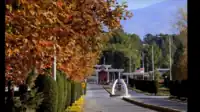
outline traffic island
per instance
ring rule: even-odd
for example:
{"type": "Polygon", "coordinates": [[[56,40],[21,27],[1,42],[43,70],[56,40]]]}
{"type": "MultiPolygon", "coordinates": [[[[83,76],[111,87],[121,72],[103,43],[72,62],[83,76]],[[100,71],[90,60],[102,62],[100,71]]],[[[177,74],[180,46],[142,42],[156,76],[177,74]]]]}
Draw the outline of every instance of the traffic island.
{"type": "Polygon", "coordinates": [[[155,105],[145,103],[137,100],[133,98],[129,98],[123,97],[122,99],[125,101],[129,102],[136,105],[146,108],[147,108],[158,111],[165,112],[183,112],[183,111],[175,109],[173,109],[166,107],[155,105]]]}

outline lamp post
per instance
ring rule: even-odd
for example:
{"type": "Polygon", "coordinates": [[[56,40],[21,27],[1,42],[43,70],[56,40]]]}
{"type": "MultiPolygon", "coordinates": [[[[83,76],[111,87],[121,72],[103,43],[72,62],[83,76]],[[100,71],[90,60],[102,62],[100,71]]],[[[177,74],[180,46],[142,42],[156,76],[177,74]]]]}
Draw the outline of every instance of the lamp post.
{"type": "Polygon", "coordinates": [[[153,49],[153,45],[152,47],[152,66],[153,76],[153,81],[154,79],[154,54],[153,53],[154,53],[153,49]]]}
{"type": "Polygon", "coordinates": [[[170,80],[172,80],[171,65],[172,65],[171,62],[172,64],[171,59],[171,37],[169,37],[169,51],[170,57],[169,55],[170,67],[170,80]]]}
{"type": "Polygon", "coordinates": [[[54,46],[54,55],[53,60],[54,58],[52,65],[53,66],[52,69],[53,73],[52,71],[54,79],[56,82],[56,67],[57,69],[56,65],[57,67],[56,62],[56,43],[55,45],[56,41],[56,38],[54,38],[54,43],[55,41],[54,46]]]}
{"type": "Polygon", "coordinates": [[[144,52],[142,52],[142,56],[143,66],[143,81],[144,79],[144,74],[145,70],[144,65],[144,52]]]}
{"type": "Polygon", "coordinates": [[[103,62],[105,66],[105,55],[104,57],[104,62],[103,62]]]}

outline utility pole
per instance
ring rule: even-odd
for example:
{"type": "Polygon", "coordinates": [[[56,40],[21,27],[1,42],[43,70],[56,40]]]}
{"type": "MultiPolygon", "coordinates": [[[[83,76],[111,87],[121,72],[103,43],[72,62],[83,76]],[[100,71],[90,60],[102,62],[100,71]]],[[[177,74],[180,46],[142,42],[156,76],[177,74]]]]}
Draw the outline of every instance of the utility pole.
{"type": "Polygon", "coordinates": [[[131,65],[132,67],[131,62],[131,57],[130,55],[129,64],[129,71],[131,74],[131,65]]]}
{"type": "Polygon", "coordinates": [[[152,67],[153,77],[153,81],[154,79],[154,55],[153,44],[152,47],[152,67]]]}
{"type": "Polygon", "coordinates": [[[171,58],[171,37],[169,37],[169,51],[170,57],[169,55],[170,67],[170,80],[172,80],[171,65],[172,65],[171,58]]]}
{"type": "MultiPolygon", "coordinates": [[[[132,68],[131,61],[131,57],[130,55],[129,64],[129,72],[131,73],[132,70],[130,69],[132,68]]],[[[127,74],[126,78],[127,82],[127,87],[129,83],[128,79],[129,81],[129,76],[127,74]]]]}
{"type": "MultiPolygon", "coordinates": [[[[54,42],[54,55],[53,68],[53,75],[55,82],[56,80],[56,46],[54,42]]],[[[53,40],[56,41],[56,38],[53,40]]]]}
{"type": "Polygon", "coordinates": [[[146,62],[147,66],[147,73],[148,71],[149,64],[147,63],[146,62]]]}
{"type": "Polygon", "coordinates": [[[105,55],[104,57],[104,66],[105,64],[105,55]]]}
{"type": "Polygon", "coordinates": [[[145,71],[144,64],[144,52],[142,52],[142,54],[143,60],[142,58],[143,62],[143,72],[144,70],[143,75],[143,81],[144,79],[144,75],[145,71]]]}

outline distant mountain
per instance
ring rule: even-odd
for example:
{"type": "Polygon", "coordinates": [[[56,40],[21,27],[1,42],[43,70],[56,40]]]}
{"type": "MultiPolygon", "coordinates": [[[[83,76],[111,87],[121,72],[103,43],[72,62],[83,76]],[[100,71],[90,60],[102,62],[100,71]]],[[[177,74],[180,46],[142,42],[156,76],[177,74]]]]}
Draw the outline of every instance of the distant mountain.
{"type": "Polygon", "coordinates": [[[150,6],[149,7],[133,10],[131,10],[134,16],[130,19],[125,21],[121,21],[121,23],[124,28],[125,32],[138,34],[139,35],[142,40],[145,34],[146,35],[148,33],[154,34],[165,33],[171,34],[176,32],[177,31],[173,29],[173,26],[172,26],[175,21],[177,17],[177,15],[178,9],[187,5],[187,0],[167,0],[150,6]]]}

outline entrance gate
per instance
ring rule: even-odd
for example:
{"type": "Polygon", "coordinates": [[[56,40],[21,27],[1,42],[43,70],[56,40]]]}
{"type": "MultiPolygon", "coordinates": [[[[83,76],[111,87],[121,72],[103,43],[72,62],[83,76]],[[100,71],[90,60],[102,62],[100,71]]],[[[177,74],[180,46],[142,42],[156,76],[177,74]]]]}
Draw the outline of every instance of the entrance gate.
{"type": "Polygon", "coordinates": [[[113,95],[117,94],[115,92],[115,88],[117,87],[117,83],[120,83],[123,87],[125,91],[125,94],[122,95],[128,96],[128,89],[126,84],[124,80],[122,79],[120,74],[125,70],[123,69],[113,69],[112,70],[111,65],[96,65],[96,72],[97,80],[97,84],[105,84],[105,82],[105,80],[108,85],[110,81],[111,82],[113,83],[112,86],[112,95],[113,95]],[[114,74],[110,74],[110,72],[118,72],[118,79],[115,79],[115,74],[113,75],[114,74]],[[112,77],[109,76],[111,75],[112,77]],[[102,83],[103,81],[104,83],[102,83]],[[115,82],[112,82],[113,81],[115,82]]]}

